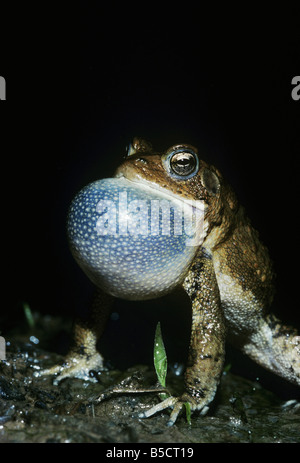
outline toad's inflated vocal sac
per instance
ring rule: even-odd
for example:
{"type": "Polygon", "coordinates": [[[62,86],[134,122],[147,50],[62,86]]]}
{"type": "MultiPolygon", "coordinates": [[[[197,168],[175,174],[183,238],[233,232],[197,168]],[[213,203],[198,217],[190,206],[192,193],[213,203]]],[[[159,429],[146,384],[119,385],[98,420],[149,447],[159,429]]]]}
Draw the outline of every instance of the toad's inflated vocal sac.
{"type": "Polygon", "coordinates": [[[217,169],[199,158],[196,148],[184,144],[174,145],[164,153],[155,152],[148,143],[135,138],[129,148],[127,156],[112,178],[91,183],[77,195],[71,205],[68,220],[68,232],[71,250],[78,263],[98,289],[89,322],[75,323],[75,345],[63,366],[56,366],[42,373],[58,374],[56,383],[66,377],[89,378],[89,370],[102,369],[103,359],[96,349],[96,343],[103,330],[114,297],[135,300],[152,299],[168,293],[180,285],[186,291],[192,303],[192,321],[189,354],[185,374],[185,389],[180,397],[169,397],[143,414],[147,417],[168,407],[172,408],[169,424],[174,423],[183,404],[188,401],[192,410],[205,414],[215,395],[223,367],[226,338],[259,364],[274,373],[299,386],[300,382],[300,338],[295,330],[282,324],[269,310],[272,301],[274,273],[267,249],[261,242],[234,193],[217,169]]]}

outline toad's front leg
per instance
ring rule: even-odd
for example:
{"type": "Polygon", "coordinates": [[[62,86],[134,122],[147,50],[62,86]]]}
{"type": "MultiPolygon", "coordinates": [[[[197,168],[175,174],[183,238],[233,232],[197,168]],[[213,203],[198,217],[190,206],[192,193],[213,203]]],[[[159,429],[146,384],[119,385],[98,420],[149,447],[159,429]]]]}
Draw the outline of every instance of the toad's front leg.
{"type": "Polygon", "coordinates": [[[99,290],[95,294],[90,310],[90,316],[87,320],[79,319],[75,322],[73,329],[73,345],[64,362],[62,365],[55,365],[47,369],[36,373],[35,376],[57,375],[54,381],[56,385],[62,380],[67,378],[74,377],[86,380],[93,380],[90,374],[90,370],[99,370],[103,369],[103,359],[101,355],[97,350],[96,345],[98,340],[102,334],[109,315],[111,306],[113,302],[113,297],[99,290]]]}
{"type": "Polygon", "coordinates": [[[148,417],[159,411],[170,407],[174,407],[167,425],[173,425],[184,403],[188,402],[192,411],[198,410],[203,416],[208,410],[208,405],[214,398],[222,371],[225,353],[225,322],[223,312],[221,308],[219,291],[211,257],[206,255],[198,258],[193,264],[183,284],[184,289],[188,294],[192,302],[192,326],[188,362],[185,374],[185,390],[181,397],[170,397],[143,413],[143,417],[148,417]]]}

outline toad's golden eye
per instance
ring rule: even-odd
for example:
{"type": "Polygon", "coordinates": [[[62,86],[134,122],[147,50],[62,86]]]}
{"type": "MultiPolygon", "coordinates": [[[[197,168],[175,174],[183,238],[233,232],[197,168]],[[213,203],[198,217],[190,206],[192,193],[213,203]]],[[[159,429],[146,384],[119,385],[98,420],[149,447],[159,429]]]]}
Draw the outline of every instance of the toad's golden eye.
{"type": "Polygon", "coordinates": [[[171,148],[162,158],[162,162],[165,169],[166,169],[170,176],[179,180],[186,180],[192,177],[197,174],[199,167],[199,162],[197,154],[190,147],[181,145],[171,150],[171,148]]]}
{"type": "Polygon", "coordinates": [[[170,159],[170,166],[172,171],[176,174],[184,177],[188,176],[194,172],[196,168],[197,164],[197,160],[195,154],[190,152],[182,151],[183,152],[178,152],[173,155],[170,159]]]}

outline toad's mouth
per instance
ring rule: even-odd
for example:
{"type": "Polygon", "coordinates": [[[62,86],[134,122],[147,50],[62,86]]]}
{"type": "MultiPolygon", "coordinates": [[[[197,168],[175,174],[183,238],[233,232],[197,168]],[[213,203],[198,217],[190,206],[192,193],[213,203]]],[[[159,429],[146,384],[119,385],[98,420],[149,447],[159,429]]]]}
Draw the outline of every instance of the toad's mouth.
{"type": "Polygon", "coordinates": [[[205,203],[203,200],[199,200],[186,198],[167,189],[154,182],[148,180],[136,173],[130,172],[130,175],[128,172],[118,171],[115,176],[115,178],[123,178],[136,185],[144,191],[149,191],[150,194],[155,192],[155,194],[159,194],[163,198],[181,205],[183,204],[191,208],[191,212],[196,208],[198,212],[201,212],[203,216],[205,212],[205,203]]]}

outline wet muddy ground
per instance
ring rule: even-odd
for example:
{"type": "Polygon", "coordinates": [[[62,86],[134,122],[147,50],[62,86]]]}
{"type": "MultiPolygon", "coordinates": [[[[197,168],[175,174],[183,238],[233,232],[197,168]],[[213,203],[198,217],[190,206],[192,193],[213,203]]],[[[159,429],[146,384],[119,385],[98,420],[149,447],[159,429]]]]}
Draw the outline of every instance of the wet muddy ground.
{"type": "MultiPolygon", "coordinates": [[[[154,367],[150,365],[136,365],[121,371],[113,368],[94,376],[95,383],[76,379],[66,379],[57,386],[53,385],[53,377],[35,377],[35,371],[63,361],[63,357],[41,347],[37,341],[42,334],[56,329],[56,325],[62,326],[61,319],[37,316],[34,329],[27,329],[23,332],[14,333],[6,339],[6,360],[0,361],[0,442],[19,443],[23,442],[30,443],[87,443],[91,442],[108,443],[286,443],[300,442],[300,410],[292,399],[288,402],[262,386],[259,381],[252,381],[228,371],[224,373],[216,399],[208,414],[204,417],[194,414],[192,418],[192,424],[188,425],[184,412],[173,427],[167,427],[168,415],[167,411],[147,419],[137,418],[142,409],[150,407],[159,400],[157,393],[128,393],[112,395],[109,399],[95,404],[92,399],[107,389],[117,385],[140,388],[156,386],[154,367]]],[[[179,369],[171,368],[167,376],[168,387],[176,393],[182,386],[182,375],[177,375],[179,369]]]]}

